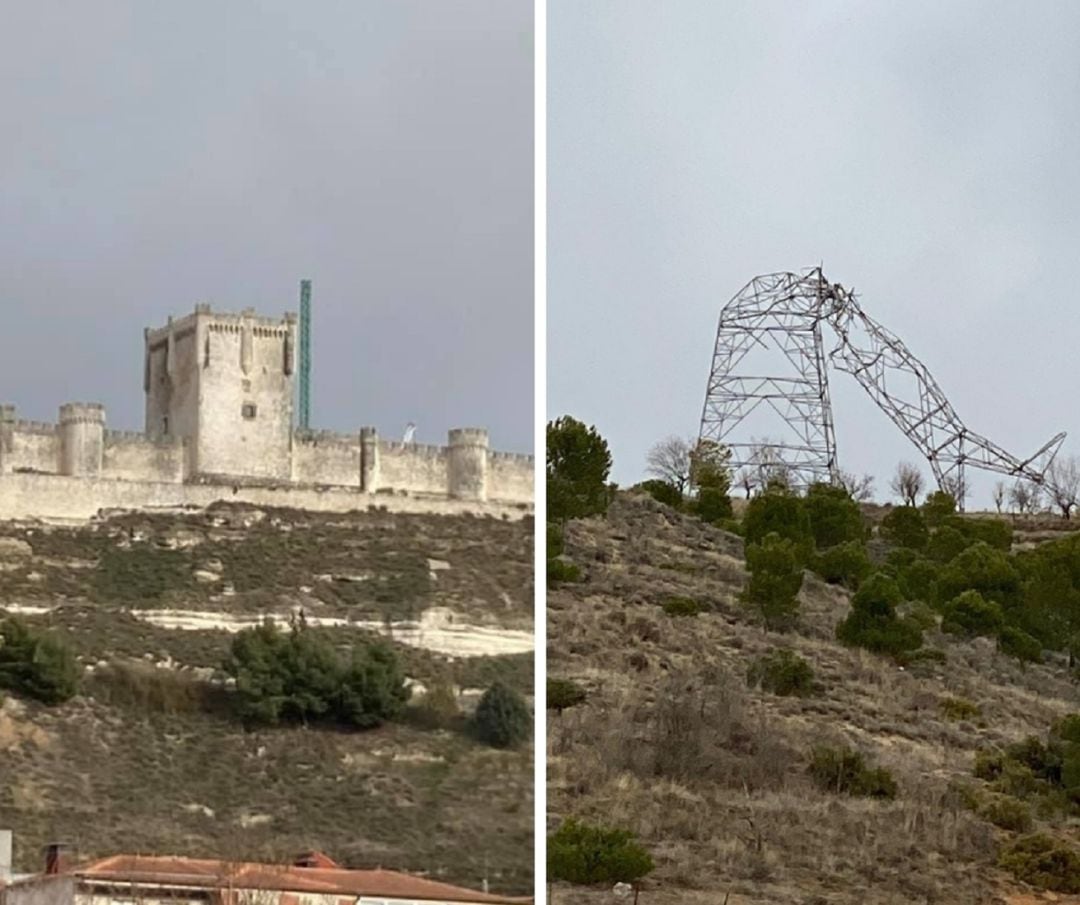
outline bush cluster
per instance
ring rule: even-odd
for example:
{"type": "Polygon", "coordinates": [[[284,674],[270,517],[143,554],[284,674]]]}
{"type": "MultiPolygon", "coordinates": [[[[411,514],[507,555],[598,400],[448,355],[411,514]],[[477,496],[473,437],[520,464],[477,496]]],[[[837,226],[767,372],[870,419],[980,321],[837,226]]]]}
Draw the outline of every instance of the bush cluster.
{"type": "Polygon", "coordinates": [[[547,707],[561,714],[563,710],[584,703],[587,698],[587,694],[584,688],[571,680],[548,677],[546,685],[546,691],[547,707]]]}
{"type": "Polygon", "coordinates": [[[33,630],[23,620],[12,617],[0,624],[0,688],[51,705],[59,704],[72,698],[77,691],[81,670],[71,650],[56,637],[33,630]]]}
{"type": "Polygon", "coordinates": [[[798,608],[797,595],[801,587],[803,578],[800,553],[796,544],[791,540],[776,533],[772,533],[763,537],[760,542],[750,543],[746,548],[746,563],[751,577],[742,594],[743,603],[757,613],[769,630],[787,630],[794,624],[798,608]]]}
{"type": "Polygon", "coordinates": [[[898,616],[895,608],[904,600],[895,582],[884,573],[876,573],[867,580],[853,597],[850,614],[836,627],[837,638],[845,645],[861,647],[873,652],[899,657],[908,652],[916,650],[922,645],[922,631],[912,619],[898,616]]]}
{"type": "Polygon", "coordinates": [[[669,615],[674,617],[683,616],[695,616],[706,610],[706,607],[693,598],[677,596],[673,596],[668,598],[663,602],[662,607],[663,611],[669,615]]]}
{"type": "Polygon", "coordinates": [[[864,544],[860,541],[851,540],[828,548],[816,553],[811,561],[812,569],[827,582],[833,584],[839,584],[854,590],[858,588],[860,584],[871,572],[873,568],[864,544]]]}
{"type": "Polygon", "coordinates": [[[473,720],[474,734],[484,743],[497,748],[514,748],[527,740],[531,735],[533,719],[528,706],[522,696],[509,686],[497,680],[486,691],[478,704],[473,720]]]}
{"type": "Polygon", "coordinates": [[[815,694],[817,690],[812,667],[804,660],[792,651],[787,649],[778,649],[770,653],[756,658],[749,667],[747,674],[747,684],[751,687],[759,687],[768,692],[781,696],[809,696],[815,694]]]}
{"type": "Polygon", "coordinates": [[[1038,833],[1018,838],[1003,849],[998,859],[998,866],[1010,872],[1017,879],[1038,888],[1064,893],[1080,893],[1080,854],[1065,841],[1046,834],[1038,833]]]}
{"type": "Polygon", "coordinates": [[[812,752],[809,774],[817,786],[824,791],[839,794],[885,799],[895,798],[897,791],[897,785],[890,772],[883,768],[867,768],[863,755],[849,748],[836,748],[821,746],[812,752]]]}
{"type": "Polygon", "coordinates": [[[568,818],[547,841],[547,871],[549,878],[581,885],[603,884],[607,886],[621,882],[631,883],[654,869],[653,859],[627,830],[593,826],[568,818]]]}
{"type": "Polygon", "coordinates": [[[353,647],[349,660],[342,660],[330,643],[307,629],[301,619],[287,632],[280,631],[271,621],[235,635],[223,670],[236,680],[236,701],[239,715],[246,721],[273,725],[282,722],[328,721],[361,728],[374,727],[399,714],[409,695],[402,667],[392,649],[379,641],[353,647]]]}

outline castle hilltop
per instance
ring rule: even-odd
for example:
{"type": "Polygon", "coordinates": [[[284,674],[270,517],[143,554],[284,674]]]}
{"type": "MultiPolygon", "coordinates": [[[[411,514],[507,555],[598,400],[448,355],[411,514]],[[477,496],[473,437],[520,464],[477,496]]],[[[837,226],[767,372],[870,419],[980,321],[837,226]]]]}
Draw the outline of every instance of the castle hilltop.
{"type": "Polygon", "coordinates": [[[219,500],[327,511],[344,511],[381,505],[393,511],[462,512],[521,515],[533,509],[533,457],[490,451],[486,429],[450,429],[446,447],[386,441],[370,426],[354,434],[297,430],[294,425],[297,318],[291,312],[279,320],[257,316],[250,308],[237,315],[217,312],[198,304],[193,313],[145,333],[144,384],[146,403],[144,433],[106,430],[105,407],[90,402],[61,405],[57,424],[17,420],[15,405],[0,405],[0,518],[89,518],[104,509],[134,509],[208,505],[219,500]]]}

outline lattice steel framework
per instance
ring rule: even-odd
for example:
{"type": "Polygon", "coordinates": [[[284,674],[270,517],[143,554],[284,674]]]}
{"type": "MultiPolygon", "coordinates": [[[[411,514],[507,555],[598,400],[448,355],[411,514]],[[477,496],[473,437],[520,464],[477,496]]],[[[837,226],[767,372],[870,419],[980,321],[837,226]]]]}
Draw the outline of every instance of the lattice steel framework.
{"type": "Polygon", "coordinates": [[[955,490],[964,487],[964,469],[968,466],[1043,483],[1044,474],[1066,435],[1061,432],[1029,458],[1021,460],[965,426],[928,370],[914,357],[900,339],[869,317],[859,306],[852,291],[827,281],[819,267],[800,273],[778,273],[755,277],[721,311],[699,438],[719,442],[731,450],[730,464],[734,469],[762,467],[762,455],[798,485],[840,480],[828,382],[827,363],[854,376],[867,393],[925,456],[940,487],[955,490]],[[793,435],[793,439],[765,444],[736,437],[736,428],[762,404],[774,409],[793,435]],[[779,351],[793,370],[783,376],[746,373],[739,366],[755,347],[779,351]],[[822,326],[827,325],[836,334],[838,342],[826,357],[822,326]]]}

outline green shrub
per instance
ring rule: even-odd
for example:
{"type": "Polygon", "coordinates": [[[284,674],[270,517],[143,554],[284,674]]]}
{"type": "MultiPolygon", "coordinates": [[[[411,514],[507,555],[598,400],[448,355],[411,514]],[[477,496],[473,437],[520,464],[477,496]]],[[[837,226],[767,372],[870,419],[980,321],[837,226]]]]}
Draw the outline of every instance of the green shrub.
{"type": "Polygon", "coordinates": [[[73,697],[77,691],[81,670],[71,650],[58,638],[33,630],[19,618],[11,617],[0,624],[0,688],[51,705],[63,703],[73,697]]]}
{"type": "Polygon", "coordinates": [[[706,609],[699,602],[691,598],[674,596],[669,598],[663,602],[662,607],[665,613],[671,616],[695,616],[706,609]]]}
{"type": "Polygon", "coordinates": [[[560,521],[606,513],[611,497],[607,481],[612,462],[608,445],[594,427],[589,427],[569,416],[564,416],[548,423],[546,431],[546,454],[547,512],[549,520],[560,521]]]}
{"type": "Polygon", "coordinates": [[[546,527],[546,554],[548,561],[560,556],[564,553],[565,547],[565,537],[563,524],[549,521],[546,527]]]}
{"type": "Polygon", "coordinates": [[[880,528],[880,535],[890,543],[902,548],[909,548],[915,550],[922,550],[926,548],[930,536],[923,514],[913,506],[894,507],[883,519],[880,528]]]}
{"type": "Polygon", "coordinates": [[[1000,777],[1003,770],[1005,757],[1004,753],[987,749],[983,749],[976,753],[973,770],[974,776],[988,782],[994,781],[1000,777]]]}
{"type": "Polygon", "coordinates": [[[809,771],[811,778],[822,791],[848,795],[886,799],[895,798],[897,786],[890,773],[882,768],[867,768],[862,754],[848,748],[834,748],[822,746],[813,751],[809,771]]]}
{"type": "Polygon", "coordinates": [[[1015,657],[1023,663],[1030,662],[1036,663],[1042,661],[1042,645],[1036,638],[1021,630],[1011,626],[1007,626],[1001,630],[998,640],[998,649],[1004,654],[1015,657]]]}
{"type": "Polygon", "coordinates": [[[981,541],[986,543],[990,546],[1007,553],[1011,549],[1013,537],[1012,526],[1006,521],[999,518],[967,518],[960,516],[950,516],[943,520],[942,525],[954,528],[967,539],[968,545],[981,541]]]}
{"type": "Polygon", "coordinates": [[[501,748],[514,748],[530,738],[532,727],[532,716],[523,697],[507,685],[497,681],[487,689],[478,704],[473,720],[474,732],[479,739],[492,747],[501,748]]]}
{"type": "Polygon", "coordinates": [[[568,818],[547,841],[547,872],[549,879],[581,885],[611,885],[619,882],[632,883],[654,869],[653,859],[628,831],[587,825],[568,818]]]}
{"type": "Polygon", "coordinates": [[[969,590],[978,591],[985,600],[993,601],[1006,608],[1019,601],[1021,589],[1020,574],[1006,555],[981,541],[962,551],[941,569],[937,583],[937,595],[939,603],[944,603],[969,590]]]}
{"type": "Polygon", "coordinates": [[[912,620],[898,618],[895,607],[903,601],[895,582],[879,572],[869,578],[853,597],[850,614],[837,626],[836,634],[841,643],[851,646],[862,647],[873,652],[896,656],[918,649],[922,643],[922,632],[912,620]]]}
{"type": "Polygon", "coordinates": [[[819,549],[831,548],[842,544],[854,543],[861,546],[867,535],[866,524],[859,506],[844,488],[826,483],[814,483],[807,488],[804,504],[815,546],[819,549]]]}
{"type": "Polygon", "coordinates": [[[817,691],[812,667],[804,660],[792,651],[785,649],[779,649],[754,659],[747,672],[747,684],[752,687],[759,687],[768,692],[781,696],[811,696],[817,691]]]}
{"type": "Polygon", "coordinates": [[[562,583],[577,583],[583,580],[580,568],[575,564],[562,559],[553,558],[547,560],[547,583],[549,587],[562,583]]]}
{"type": "Polygon", "coordinates": [[[930,606],[920,600],[917,600],[904,605],[904,616],[913,624],[919,627],[921,631],[930,631],[938,626],[938,615],[930,606]]]}
{"type": "Polygon", "coordinates": [[[1011,832],[1026,832],[1030,830],[1032,825],[1032,816],[1030,807],[1025,803],[1009,796],[997,795],[986,800],[979,809],[980,816],[997,826],[1011,832]]]}
{"type": "Polygon", "coordinates": [[[1054,737],[1070,743],[1080,743],[1080,714],[1069,714],[1055,722],[1051,728],[1051,735],[1054,737]]]}
{"type": "Polygon", "coordinates": [[[692,507],[692,512],[702,521],[712,524],[722,524],[731,519],[733,512],[731,501],[728,494],[715,487],[705,487],[700,489],[692,507]]]}
{"type": "Polygon", "coordinates": [[[937,526],[956,512],[956,500],[952,495],[939,489],[929,495],[922,508],[923,513],[928,525],[932,528],[937,526]]]}
{"type": "Polygon", "coordinates": [[[827,582],[833,584],[841,584],[851,589],[857,589],[859,585],[872,571],[872,566],[865,547],[861,541],[851,541],[823,550],[813,557],[811,563],[813,570],[827,582]]]}
{"type": "Polygon", "coordinates": [[[556,711],[560,714],[566,709],[584,703],[587,698],[587,694],[584,688],[570,680],[553,678],[549,677],[546,684],[546,691],[547,707],[556,711]]]}
{"type": "Polygon", "coordinates": [[[751,577],[742,595],[743,602],[761,617],[768,630],[784,630],[793,626],[798,608],[797,595],[801,586],[803,576],[798,552],[792,541],[774,533],[764,537],[760,543],[749,544],[746,548],[746,561],[751,577]]]}
{"type": "Polygon", "coordinates": [[[929,603],[936,599],[935,589],[939,571],[937,564],[930,560],[922,557],[916,557],[913,561],[897,570],[896,577],[899,589],[906,600],[916,600],[929,603]]]}
{"type": "Polygon", "coordinates": [[[1036,736],[1028,736],[1022,741],[1009,745],[1005,750],[1005,760],[1021,764],[1026,767],[1038,778],[1054,785],[1060,784],[1061,778],[1062,759],[1060,751],[1055,746],[1046,744],[1036,736]]]}
{"type": "Polygon", "coordinates": [[[392,649],[380,642],[354,647],[349,662],[340,660],[333,646],[307,629],[302,621],[295,623],[289,632],[282,632],[270,621],[234,635],[229,654],[223,665],[224,672],[236,680],[235,698],[238,714],[246,721],[273,725],[282,722],[330,721],[362,728],[371,728],[399,714],[409,695],[402,668],[392,649]]]}
{"type": "Polygon", "coordinates": [[[943,716],[947,719],[953,721],[964,721],[974,719],[981,715],[980,708],[970,701],[962,698],[946,697],[939,700],[939,707],[943,716]]]}
{"type": "Polygon", "coordinates": [[[948,633],[960,635],[968,638],[997,635],[1004,626],[1004,615],[998,604],[984,600],[977,590],[969,590],[960,594],[945,605],[943,612],[942,630],[948,633]]]}
{"type": "Polygon", "coordinates": [[[1004,848],[998,859],[998,866],[1008,871],[1018,880],[1038,888],[1061,893],[1080,893],[1080,855],[1065,841],[1041,833],[1020,837],[1004,848]]]}
{"type": "Polygon", "coordinates": [[[683,493],[676,485],[667,481],[656,479],[650,479],[635,485],[630,489],[643,491],[659,502],[677,509],[681,509],[683,502],[683,493]]]}
{"type": "Polygon", "coordinates": [[[931,536],[927,545],[927,555],[934,561],[940,564],[945,564],[950,562],[975,542],[950,525],[945,525],[935,530],[931,536]]]}
{"type": "Polygon", "coordinates": [[[745,540],[748,545],[762,543],[769,534],[777,534],[780,538],[789,540],[799,555],[799,564],[803,565],[813,547],[813,536],[804,500],[783,487],[775,487],[752,498],[749,502],[742,522],[745,540]]]}
{"type": "Polygon", "coordinates": [[[339,689],[333,699],[332,712],[339,721],[360,728],[373,728],[399,715],[410,695],[410,690],[406,687],[404,672],[393,649],[381,641],[354,647],[350,660],[341,673],[339,689]]]}

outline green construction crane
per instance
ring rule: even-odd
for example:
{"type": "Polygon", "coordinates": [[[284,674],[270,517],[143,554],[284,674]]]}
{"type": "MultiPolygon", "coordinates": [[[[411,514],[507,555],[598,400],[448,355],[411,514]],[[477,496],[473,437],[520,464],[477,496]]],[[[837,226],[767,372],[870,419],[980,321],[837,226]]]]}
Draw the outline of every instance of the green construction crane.
{"type": "Polygon", "coordinates": [[[310,393],[311,347],[310,327],[311,323],[311,280],[305,279],[300,282],[300,297],[299,351],[299,406],[298,425],[301,430],[310,430],[310,393]]]}

